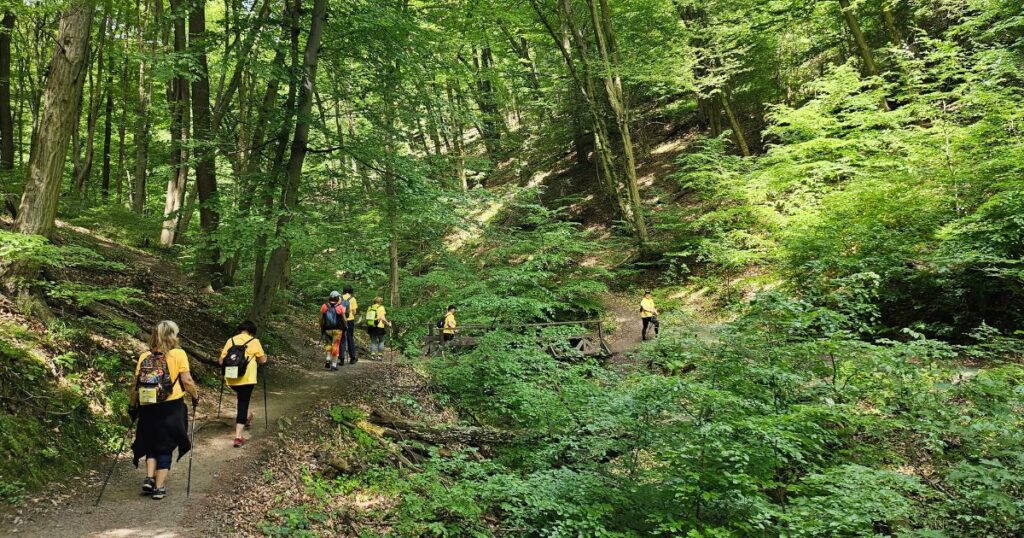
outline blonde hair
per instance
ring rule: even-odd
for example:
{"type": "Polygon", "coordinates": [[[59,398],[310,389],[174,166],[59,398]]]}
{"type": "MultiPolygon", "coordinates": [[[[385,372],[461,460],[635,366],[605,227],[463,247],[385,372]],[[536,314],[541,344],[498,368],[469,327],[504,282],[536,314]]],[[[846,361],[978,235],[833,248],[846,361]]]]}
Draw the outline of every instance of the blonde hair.
{"type": "Polygon", "coordinates": [[[168,320],[162,320],[154,328],[150,336],[149,345],[151,350],[166,353],[179,346],[178,336],[179,328],[175,322],[168,320]]]}
{"type": "Polygon", "coordinates": [[[383,298],[379,296],[378,296],[373,299],[374,304],[379,304],[383,302],[383,298]]]}

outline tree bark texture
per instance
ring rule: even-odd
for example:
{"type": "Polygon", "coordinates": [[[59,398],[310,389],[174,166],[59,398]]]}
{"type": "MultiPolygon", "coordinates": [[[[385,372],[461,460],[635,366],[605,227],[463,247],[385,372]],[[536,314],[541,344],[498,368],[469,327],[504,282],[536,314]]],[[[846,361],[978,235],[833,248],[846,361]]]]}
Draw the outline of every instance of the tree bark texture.
{"type": "Polygon", "coordinates": [[[58,35],[41,104],[41,112],[37,129],[33,131],[32,149],[28,167],[27,178],[14,229],[20,233],[50,236],[53,232],[59,193],[71,133],[76,127],[77,111],[84,84],[91,25],[95,12],[95,0],[74,0],[65,10],[60,19],[58,35]]]}
{"type": "Polygon", "coordinates": [[[13,193],[9,191],[8,186],[14,163],[15,146],[14,139],[14,125],[11,104],[10,78],[11,70],[11,43],[15,20],[14,12],[6,11],[0,24],[0,189],[4,190],[3,203],[6,209],[12,216],[16,216],[16,207],[13,193]]]}
{"type": "MultiPolygon", "coordinates": [[[[160,237],[160,244],[165,247],[173,246],[177,240],[178,221],[181,216],[188,176],[188,145],[190,117],[189,112],[189,85],[184,75],[178,74],[169,82],[168,99],[171,109],[170,113],[171,119],[171,150],[169,159],[171,170],[167,186],[163,215],[164,219],[160,237]]],[[[171,0],[172,22],[174,33],[174,52],[182,55],[186,49],[185,23],[180,0],[171,0]]]]}

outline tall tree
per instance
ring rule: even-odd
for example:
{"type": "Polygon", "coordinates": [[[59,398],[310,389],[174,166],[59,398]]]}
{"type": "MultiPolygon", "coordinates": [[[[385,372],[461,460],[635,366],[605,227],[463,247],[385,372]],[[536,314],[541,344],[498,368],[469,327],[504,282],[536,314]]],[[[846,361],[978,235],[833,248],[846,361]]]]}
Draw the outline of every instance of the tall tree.
{"type": "Polygon", "coordinates": [[[95,0],[73,0],[61,15],[57,40],[48,70],[49,74],[43,94],[39,124],[33,132],[31,153],[26,182],[14,227],[20,233],[49,236],[53,233],[60,187],[71,133],[76,127],[77,111],[84,84],[92,22],[95,12],[95,0]]]}
{"type": "MultiPolygon", "coordinates": [[[[10,87],[11,73],[11,43],[15,20],[15,14],[9,10],[4,12],[0,27],[0,186],[6,185],[10,179],[14,164],[14,126],[11,102],[11,91],[10,87]]],[[[12,195],[5,186],[3,203],[6,209],[13,217],[16,213],[16,207],[12,195]]]]}
{"type": "Polygon", "coordinates": [[[206,50],[206,0],[194,0],[189,17],[189,46],[196,63],[191,89],[192,116],[194,127],[193,136],[196,143],[196,162],[195,166],[196,186],[199,204],[200,226],[202,232],[200,270],[201,275],[215,290],[223,286],[224,269],[220,261],[220,252],[216,244],[215,236],[219,222],[215,152],[216,145],[211,116],[209,71],[206,50]]]}
{"type": "Polygon", "coordinates": [[[277,239],[279,244],[271,252],[264,274],[261,285],[254,298],[251,317],[258,321],[265,320],[270,311],[289,266],[291,253],[291,245],[286,229],[294,217],[294,212],[298,209],[300,181],[307,148],[318,61],[325,17],[327,0],[314,0],[311,16],[310,28],[304,52],[300,86],[298,95],[295,127],[290,149],[290,153],[280,197],[281,212],[277,222],[277,239]]]}
{"type": "MultiPolygon", "coordinates": [[[[189,85],[184,73],[178,72],[168,84],[167,98],[170,108],[171,121],[170,130],[171,140],[169,161],[171,170],[167,185],[163,215],[164,219],[160,237],[160,244],[165,247],[173,246],[178,238],[178,225],[185,199],[185,191],[188,179],[189,141],[189,85]]],[[[173,49],[177,58],[183,58],[186,51],[186,39],[184,14],[180,0],[170,0],[173,31],[173,49]]]]}

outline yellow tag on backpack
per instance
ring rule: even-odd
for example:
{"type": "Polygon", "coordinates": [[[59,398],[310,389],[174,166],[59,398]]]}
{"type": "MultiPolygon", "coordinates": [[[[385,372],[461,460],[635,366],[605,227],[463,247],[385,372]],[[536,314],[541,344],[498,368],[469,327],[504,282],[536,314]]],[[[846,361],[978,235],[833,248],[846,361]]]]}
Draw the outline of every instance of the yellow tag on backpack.
{"type": "Polygon", "coordinates": [[[155,387],[139,387],[139,402],[142,404],[152,404],[157,403],[157,395],[158,389],[155,387]]]}
{"type": "Polygon", "coordinates": [[[224,378],[230,380],[239,378],[239,366],[226,366],[224,370],[225,371],[224,378]]]}

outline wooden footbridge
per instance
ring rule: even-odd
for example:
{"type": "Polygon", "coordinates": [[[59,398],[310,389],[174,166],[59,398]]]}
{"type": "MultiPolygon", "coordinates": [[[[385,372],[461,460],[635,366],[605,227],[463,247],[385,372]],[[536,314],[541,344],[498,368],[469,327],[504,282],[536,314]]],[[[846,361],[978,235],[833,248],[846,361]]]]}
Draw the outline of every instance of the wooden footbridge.
{"type": "Polygon", "coordinates": [[[547,352],[557,359],[568,359],[578,357],[594,357],[603,358],[611,355],[605,336],[602,320],[582,320],[570,321],[512,324],[460,324],[454,337],[445,343],[443,331],[434,325],[430,325],[425,340],[425,353],[431,354],[443,353],[448,350],[456,351],[475,347],[483,334],[497,330],[507,330],[532,335],[547,352]]]}

